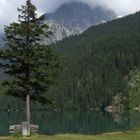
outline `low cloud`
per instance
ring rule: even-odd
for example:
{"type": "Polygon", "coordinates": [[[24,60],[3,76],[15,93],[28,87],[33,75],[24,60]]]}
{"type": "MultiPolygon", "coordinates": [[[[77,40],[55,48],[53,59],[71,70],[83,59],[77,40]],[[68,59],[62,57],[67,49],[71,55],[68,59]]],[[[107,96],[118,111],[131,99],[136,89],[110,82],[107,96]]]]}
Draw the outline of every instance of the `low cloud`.
{"type": "MultiPolygon", "coordinates": [[[[140,10],[140,0],[32,0],[33,2],[36,6],[38,10],[38,13],[41,14],[45,12],[49,13],[52,12],[56,11],[62,4],[73,1],[83,2],[87,3],[92,7],[97,6],[95,5],[102,6],[103,6],[110,9],[114,10],[118,15],[119,16],[123,16],[128,14],[133,13],[140,10]]],[[[20,7],[20,5],[25,3],[26,0],[0,0],[0,30],[3,30],[3,26],[8,24],[13,21],[15,21],[17,18],[18,13],[17,12],[17,7],[20,7]]]]}
{"type": "Polygon", "coordinates": [[[41,0],[37,2],[36,3],[40,6],[38,7],[42,7],[43,10],[48,12],[52,12],[54,11],[63,4],[71,1],[78,1],[88,3],[91,7],[92,5],[92,7],[97,5],[100,6],[104,6],[113,10],[119,15],[125,16],[123,15],[125,15],[136,12],[136,11],[140,10],[140,0],[56,0],[58,1],[54,0],[41,0]]]}

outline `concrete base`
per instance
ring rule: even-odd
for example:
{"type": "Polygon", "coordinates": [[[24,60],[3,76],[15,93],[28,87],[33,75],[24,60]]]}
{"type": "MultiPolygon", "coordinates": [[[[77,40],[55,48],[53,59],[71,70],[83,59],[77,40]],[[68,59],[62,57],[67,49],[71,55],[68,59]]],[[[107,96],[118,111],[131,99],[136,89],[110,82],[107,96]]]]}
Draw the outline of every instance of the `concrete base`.
{"type": "Polygon", "coordinates": [[[17,131],[21,133],[19,134],[23,134],[21,135],[23,136],[27,137],[25,136],[30,136],[31,133],[36,133],[38,131],[39,127],[38,125],[33,125],[33,124],[29,126],[28,127],[28,123],[26,122],[22,122],[22,124],[20,125],[13,125],[9,127],[9,132],[12,134],[16,133],[17,131]]]}
{"type": "Polygon", "coordinates": [[[22,122],[21,132],[22,136],[26,136],[24,137],[29,136],[30,136],[30,124],[27,123],[29,122],[22,122]]]}

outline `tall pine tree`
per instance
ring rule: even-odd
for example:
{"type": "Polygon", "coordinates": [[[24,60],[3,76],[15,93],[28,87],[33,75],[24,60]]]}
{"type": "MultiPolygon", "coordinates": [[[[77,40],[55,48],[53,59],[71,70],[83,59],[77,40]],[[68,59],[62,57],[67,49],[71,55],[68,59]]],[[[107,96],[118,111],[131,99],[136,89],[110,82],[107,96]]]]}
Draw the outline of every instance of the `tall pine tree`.
{"type": "Polygon", "coordinates": [[[6,73],[12,77],[10,81],[5,81],[4,84],[6,86],[7,92],[10,95],[21,98],[26,100],[26,114],[27,118],[26,118],[29,125],[30,125],[30,98],[34,100],[36,100],[42,103],[46,103],[48,101],[45,94],[51,84],[54,84],[58,71],[59,67],[59,64],[56,56],[53,52],[50,47],[43,44],[42,41],[52,33],[49,30],[49,26],[43,23],[44,17],[37,18],[36,9],[36,7],[32,4],[31,0],[27,0],[25,5],[22,5],[20,9],[17,10],[19,11],[18,22],[16,23],[12,23],[8,26],[5,27],[5,32],[6,40],[5,49],[0,51],[1,65],[5,72],[6,73]]]}

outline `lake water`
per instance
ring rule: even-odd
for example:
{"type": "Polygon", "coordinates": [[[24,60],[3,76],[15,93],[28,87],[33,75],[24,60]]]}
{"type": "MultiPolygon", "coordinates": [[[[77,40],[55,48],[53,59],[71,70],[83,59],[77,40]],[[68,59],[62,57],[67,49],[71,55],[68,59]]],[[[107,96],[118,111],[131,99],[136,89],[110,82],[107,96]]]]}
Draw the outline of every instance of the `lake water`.
{"type": "MultiPolygon", "coordinates": [[[[135,112],[135,113],[123,115],[115,114],[111,114],[99,112],[72,112],[52,112],[44,111],[42,112],[32,112],[32,123],[34,124],[38,124],[39,126],[39,133],[42,134],[50,134],[48,135],[57,134],[64,134],[68,133],[79,134],[97,134],[107,132],[122,131],[136,129],[134,130],[140,129],[140,113],[135,112]]],[[[25,120],[25,116],[24,112],[13,112],[9,113],[5,112],[0,112],[0,135],[9,135],[8,129],[10,125],[21,124],[19,123],[25,120]]]]}

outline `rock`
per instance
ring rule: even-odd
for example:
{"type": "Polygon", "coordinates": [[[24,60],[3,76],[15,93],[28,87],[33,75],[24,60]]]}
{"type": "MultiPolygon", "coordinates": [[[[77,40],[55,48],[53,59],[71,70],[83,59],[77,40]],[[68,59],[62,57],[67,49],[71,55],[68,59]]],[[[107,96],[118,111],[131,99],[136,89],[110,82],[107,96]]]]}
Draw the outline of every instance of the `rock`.
{"type": "Polygon", "coordinates": [[[106,111],[110,113],[117,113],[122,114],[124,110],[123,99],[121,93],[117,95],[112,99],[112,103],[108,106],[105,108],[105,112],[106,111]]]}
{"type": "Polygon", "coordinates": [[[65,4],[64,4],[58,8],[55,12],[47,14],[46,12],[45,17],[46,15],[45,23],[46,21],[54,33],[51,37],[46,40],[45,39],[45,43],[49,44],[53,42],[54,43],[61,40],[66,37],[75,35],[79,34],[83,32],[90,27],[95,25],[107,23],[106,22],[114,19],[118,16],[111,10],[103,7],[97,6],[94,7],[94,8],[85,3],[81,2],[69,2],[65,4]]]}

